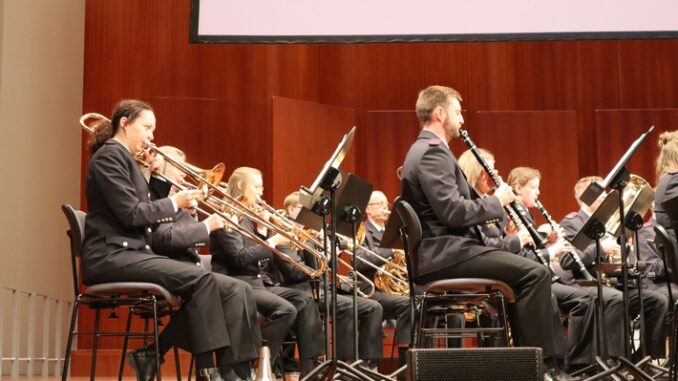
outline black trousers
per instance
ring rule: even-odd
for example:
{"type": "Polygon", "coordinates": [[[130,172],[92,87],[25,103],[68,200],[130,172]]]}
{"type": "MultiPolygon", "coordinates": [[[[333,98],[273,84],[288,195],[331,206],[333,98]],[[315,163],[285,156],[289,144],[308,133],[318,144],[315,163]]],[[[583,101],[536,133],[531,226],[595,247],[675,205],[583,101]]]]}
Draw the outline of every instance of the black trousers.
{"type": "MultiPolygon", "coordinates": [[[[235,364],[253,359],[258,357],[258,351],[261,341],[261,335],[253,290],[246,282],[218,273],[212,273],[218,285],[222,303],[226,305],[224,309],[227,329],[231,338],[232,345],[223,350],[224,362],[228,364],[235,364]]],[[[173,317],[162,333],[162,338],[182,349],[189,350],[186,332],[187,324],[183,316],[173,317]]]]}
{"type": "MultiPolygon", "coordinates": [[[[255,305],[251,287],[245,283],[229,277],[207,272],[193,264],[182,262],[162,256],[148,258],[146,254],[138,263],[113,270],[98,276],[94,283],[116,282],[123,281],[157,283],[172,293],[182,298],[182,307],[175,315],[163,332],[175,344],[195,354],[213,351],[217,349],[226,348],[227,363],[237,363],[257,358],[261,334],[257,322],[255,305]]],[[[135,255],[128,251],[123,255],[135,255]]]]}
{"type": "Polygon", "coordinates": [[[410,308],[410,300],[408,296],[403,296],[393,295],[377,290],[370,299],[376,301],[382,306],[383,312],[383,319],[396,319],[396,345],[408,345],[410,341],[411,329],[412,326],[410,308]]]}
{"type": "MultiPolygon", "coordinates": [[[[359,358],[364,359],[378,359],[383,357],[382,338],[382,331],[381,326],[383,319],[383,310],[381,306],[378,302],[360,297],[357,298],[358,319],[359,323],[358,334],[358,344],[359,358]]],[[[354,360],[353,341],[354,324],[353,319],[353,307],[352,296],[337,294],[337,320],[336,324],[337,340],[337,358],[341,360],[354,360]]],[[[306,292],[308,295],[312,295],[311,288],[309,282],[303,282],[287,286],[306,292]]],[[[317,301],[318,309],[324,312],[325,308],[324,303],[324,297],[317,301]]]]}
{"type": "Polygon", "coordinates": [[[555,355],[553,326],[552,322],[551,279],[549,271],[544,266],[533,261],[508,252],[495,250],[487,252],[455,265],[417,278],[416,283],[423,284],[434,280],[470,277],[476,277],[500,280],[511,286],[516,294],[516,303],[508,306],[509,316],[511,323],[513,337],[517,344],[521,346],[541,347],[544,357],[551,357],[555,355]]]}
{"type": "Polygon", "coordinates": [[[261,328],[262,338],[266,341],[271,353],[271,361],[274,362],[278,355],[283,341],[296,318],[297,312],[294,306],[286,300],[264,288],[256,287],[253,290],[257,310],[264,316],[264,322],[261,328]]]}
{"type": "Polygon", "coordinates": [[[269,287],[268,290],[289,302],[295,307],[297,313],[296,318],[291,328],[295,335],[299,350],[299,355],[301,359],[314,358],[325,353],[324,343],[321,339],[323,335],[323,329],[322,322],[318,308],[313,297],[309,294],[302,291],[286,287],[269,287]]]}
{"type": "MultiPolygon", "coordinates": [[[[654,291],[643,288],[643,296],[646,330],[645,335],[647,347],[646,352],[654,358],[661,358],[665,356],[665,331],[664,322],[668,307],[668,303],[665,297],[654,291]]],[[[603,287],[603,298],[605,309],[605,323],[608,353],[611,356],[624,356],[623,298],[623,292],[610,287],[603,287]]],[[[640,312],[640,300],[638,296],[638,290],[634,288],[629,288],[629,310],[632,318],[640,312]]],[[[597,291],[595,287],[586,287],[584,288],[590,295],[597,296],[597,291]]]]}
{"type": "MultiPolygon", "coordinates": [[[[587,292],[576,286],[570,286],[559,283],[552,283],[552,292],[556,299],[557,306],[555,312],[559,313],[558,309],[562,309],[568,315],[567,358],[568,365],[584,365],[593,363],[597,354],[596,339],[596,308],[595,299],[587,292]]],[[[558,315],[557,319],[560,331],[563,329],[558,315]]],[[[560,336],[556,331],[556,338],[560,336]]]]}
{"type": "MultiPolygon", "coordinates": [[[[377,302],[373,300],[357,297],[358,322],[358,350],[360,359],[378,359],[383,357],[382,332],[383,310],[382,306],[377,302]]],[[[355,357],[353,343],[354,322],[353,315],[353,296],[337,294],[337,320],[336,324],[337,358],[341,360],[353,360],[355,357]]]]}
{"type": "MultiPolygon", "coordinates": [[[[654,282],[644,282],[643,284],[648,286],[647,288],[664,296],[669,306],[669,307],[673,305],[669,299],[669,292],[667,286],[666,281],[656,281],[654,282]]],[[[678,297],[678,285],[671,282],[670,285],[674,304],[678,297]]]]}

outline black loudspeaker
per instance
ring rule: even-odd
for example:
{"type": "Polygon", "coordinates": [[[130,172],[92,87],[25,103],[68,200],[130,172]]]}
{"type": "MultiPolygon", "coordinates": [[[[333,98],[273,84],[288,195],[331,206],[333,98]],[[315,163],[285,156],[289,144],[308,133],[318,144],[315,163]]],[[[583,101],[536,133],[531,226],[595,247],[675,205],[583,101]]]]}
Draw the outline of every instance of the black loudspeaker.
{"type": "Polygon", "coordinates": [[[497,381],[501,380],[520,381],[543,381],[543,361],[541,348],[522,348],[454,348],[412,349],[408,350],[408,381],[480,381],[490,380],[497,381]]]}

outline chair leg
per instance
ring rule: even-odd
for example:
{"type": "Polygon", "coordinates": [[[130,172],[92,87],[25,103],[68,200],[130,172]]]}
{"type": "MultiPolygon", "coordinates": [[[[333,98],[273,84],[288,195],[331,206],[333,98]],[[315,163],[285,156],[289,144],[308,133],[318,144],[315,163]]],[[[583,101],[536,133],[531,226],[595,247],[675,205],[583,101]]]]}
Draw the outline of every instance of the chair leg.
{"type": "Polygon", "coordinates": [[[189,368],[188,377],[187,381],[191,381],[195,363],[195,359],[193,354],[191,354],[191,360],[190,358],[189,368]]]}
{"type": "Polygon", "coordinates": [[[95,319],[95,323],[93,339],[92,358],[91,364],[90,377],[91,381],[94,381],[95,377],[96,365],[97,358],[98,344],[100,325],[100,315],[101,309],[96,307],[95,319]]]}
{"type": "Polygon", "coordinates": [[[418,323],[416,329],[416,334],[413,334],[414,340],[412,344],[412,348],[417,348],[421,342],[422,338],[422,329],[424,326],[425,313],[426,305],[426,298],[427,294],[424,293],[421,301],[419,315],[418,323]]]}
{"type": "Polygon", "coordinates": [[[65,354],[62,372],[62,381],[66,381],[68,376],[70,359],[71,358],[73,341],[75,334],[75,326],[77,318],[77,313],[81,297],[79,294],[74,301],[72,311],[71,319],[69,327],[69,334],[65,354]]]}
{"type": "Polygon", "coordinates": [[[506,302],[502,294],[499,296],[501,311],[501,318],[504,330],[505,345],[510,348],[509,326],[509,325],[506,302]]]}
{"type": "Polygon", "coordinates": [[[177,346],[173,346],[174,350],[175,364],[177,377],[177,381],[181,381],[182,380],[181,373],[181,368],[179,356],[179,350],[177,346]]]}
{"type": "Polygon", "coordinates": [[[160,353],[159,346],[158,320],[157,298],[152,294],[151,298],[153,306],[153,315],[154,335],[155,359],[156,363],[157,375],[157,381],[161,381],[160,353]]]}
{"type": "Polygon", "coordinates": [[[118,381],[122,381],[124,367],[126,354],[128,346],[129,338],[129,333],[131,329],[131,323],[132,317],[134,313],[134,308],[130,308],[128,311],[128,315],[126,324],[126,328],[124,338],[121,358],[119,368],[118,381]]]}

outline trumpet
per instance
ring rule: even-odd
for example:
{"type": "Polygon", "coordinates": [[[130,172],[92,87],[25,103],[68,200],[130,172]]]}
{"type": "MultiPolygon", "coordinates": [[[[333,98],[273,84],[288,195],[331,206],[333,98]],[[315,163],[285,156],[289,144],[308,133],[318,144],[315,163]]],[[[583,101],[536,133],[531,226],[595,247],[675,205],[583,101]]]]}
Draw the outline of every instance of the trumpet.
{"type": "MultiPolygon", "coordinates": [[[[160,150],[154,144],[147,142],[145,146],[145,150],[159,155],[167,162],[186,174],[191,181],[180,184],[161,174],[154,174],[180,190],[192,188],[202,190],[205,198],[198,200],[199,207],[194,208],[199,212],[206,215],[216,214],[224,220],[234,230],[246,237],[251,239],[300,270],[311,279],[320,277],[326,270],[327,262],[322,254],[314,250],[307,250],[318,259],[318,269],[314,269],[292,259],[286,254],[271,246],[257,235],[245,229],[233,220],[221,210],[206,200],[215,199],[214,193],[224,197],[231,197],[214,184],[219,182],[223,174],[223,164],[218,165],[212,170],[206,171],[187,163],[176,160],[160,150]]],[[[94,134],[96,125],[92,126],[86,122],[93,119],[100,121],[110,121],[107,117],[96,113],[87,113],[80,118],[80,124],[83,129],[94,134]]],[[[240,210],[233,207],[234,214],[245,213],[254,220],[260,220],[256,215],[249,213],[249,209],[234,199],[240,206],[240,210]]],[[[279,233],[289,239],[284,231],[280,231],[274,226],[266,226],[273,231],[279,233]]],[[[137,161],[142,160],[138,155],[137,161]]]]}

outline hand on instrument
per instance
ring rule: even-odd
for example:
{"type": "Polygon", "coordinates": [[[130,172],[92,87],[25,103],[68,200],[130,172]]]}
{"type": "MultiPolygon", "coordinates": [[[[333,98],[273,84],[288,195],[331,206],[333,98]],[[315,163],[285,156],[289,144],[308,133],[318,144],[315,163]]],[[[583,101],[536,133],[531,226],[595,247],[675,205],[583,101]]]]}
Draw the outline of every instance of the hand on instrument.
{"type": "Polygon", "coordinates": [[[225,228],[225,223],[223,219],[223,218],[216,214],[211,214],[211,215],[207,217],[204,221],[208,226],[210,230],[210,231],[214,231],[225,228]]]}
{"type": "Polygon", "coordinates": [[[502,182],[496,190],[495,189],[494,195],[498,197],[500,201],[502,206],[504,206],[510,203],[515,200],[515,196],[513,193],[512,188],[505,183],[502,182]]]}
{"type": "Polygon", "coordinates": [[[610,237],[606,238],[601,241],[601,245],[604,253],[609,256],[615,257],[619,257],[621,252],[621,249],[619,245],[614,238],[608,238],[610,237]]]}
{"type": "Polygon", "coordinates": [[[574,250],[570,243],[564,240],[560,240],[553,244],[550,244],[547,248],[548,253],[551,260],[558,259],[564,254],[571,252],[574,250]]]}
{"type": "Polygon", "coordinates": [[[289,245],[290,241],[290,240],[283,236],[279,234],[274,235],[268,239],[268,241],[271,245],[275,247],[280,246],[285,246],[289,245]]]}
{"type": "Polygon", "coordinates": [[[519,231],[518,230],[517,234],[521,241],[521,244],[523,247],[527,245],[534,244],[534,242],[528,231],[525,229],[523,229],[519,231]]]}
{"type": "Polygon", "coordinates": [[[548,242],[552,244],[557,242],[558,238],[558,237],[555,231],[551,229],[547,235],[548,242]]]}
{"type": "Polygon", "coordinates": [[[204,193],[200,190],[194,189],[192,190],[183,190],[178,192],[171,196],[170,196],[174,201],[177,207],[185,209],[190,208],[194,208],[198,206],[197,200],[201,199],[204,193]]]}

